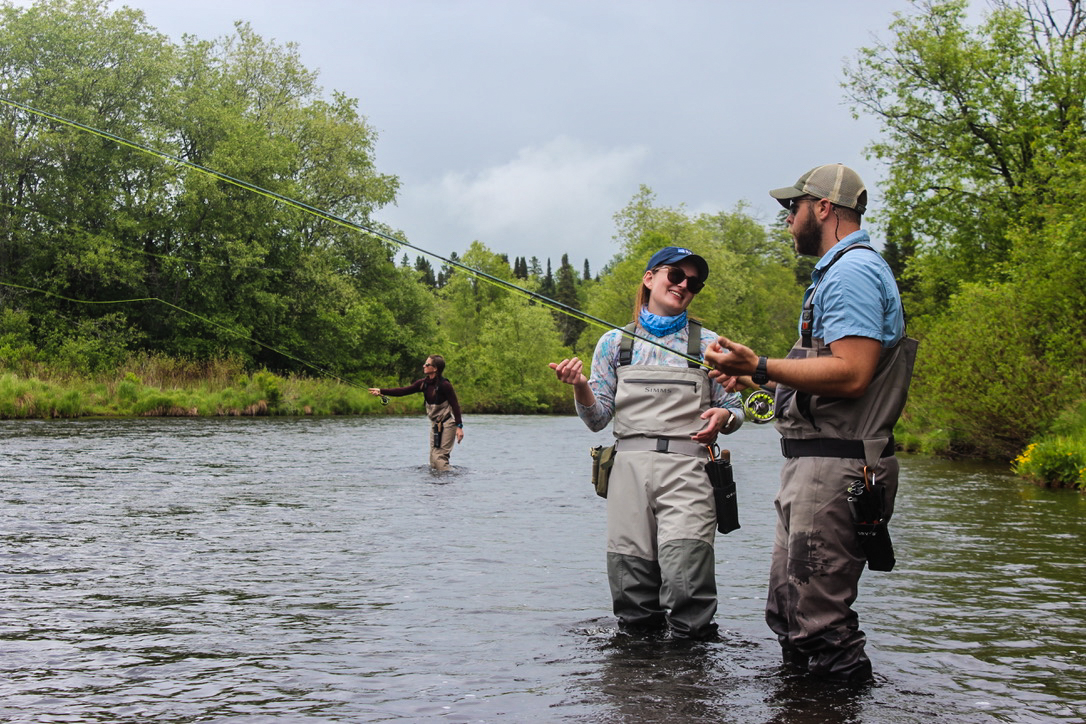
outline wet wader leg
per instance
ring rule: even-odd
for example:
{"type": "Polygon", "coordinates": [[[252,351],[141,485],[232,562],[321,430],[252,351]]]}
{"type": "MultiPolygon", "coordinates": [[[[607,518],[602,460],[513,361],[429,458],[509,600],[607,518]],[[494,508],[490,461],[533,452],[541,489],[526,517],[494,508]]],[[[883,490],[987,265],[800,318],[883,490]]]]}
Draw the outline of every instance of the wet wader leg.
{"type": "Polygon", "coordinates": [[[431,422],[430,439],[430,450],[429,461],[431,468],[441,471],[449,469],[449,458],[455,439],[456,428],[450,406],[448,401],[436,404],[427,403],[426,408],[427,415],[431,422]]]}
{"type": "Polygon", "coordinates": [[[870,678],[872,666],[864,651],[866,636],[859,630],[858,617],[851,607],[857,596],[858,584],[865,562],[859,551],[842,487],[854,464],[831,458],[795,458],[787,461],[782,472],[782,486],[777,501],[779,521],[771,572],[766,612],[766,622],[780,639],[785,661],[805,666],[810,673],[829,678],[859,680],[870,678]]]}
{"type": "Polygon", "coordinates": [[[702,540],[677,540],[660,544],[660,566],[662,573],[661,602],[664,608],[669,609],[668,620],[675,638],[705,639],[714,636],[718,627],[712,620],[717,608],[717,594],[715,576],[715,555],[712,546],[702,540]]]}
{"type": "Polygon", "coordinates": [[[440,471],[444,471],[450,468],[449,462],[452,449],[455,443],[456,425],[450,420],[446,422],[433,423],[432,446],[430,452],[430,467],[440,471]]]}
{"type": "Polygon", "coordinates": [[[716,523],[712,491],[702,459],[684,455],[656,453],[653,457],[653,474],[658,486],[655,505],[659,546],[658,554],[662,576],[661,603],[667,611],[673,637],[680,638],[704,639],[714,636],[718,628],[712,621],[717,608],[714,543],[716,523]]]}
{"type": "MultiPolygon", "coordinates": [[[[808,664],[808,657],[797,650],[790,640],[790,632],[794,627],[795,597],[795,589],[788,577],[788,548],[777,543],[774,547],[770,567],[770,573],[765,618],[769,627],[777,637],[782,650],[782,656],[784,663],[806,671],[808,664]]],[[[782,534],[778,523],[778,537],[782,534]]]]}
{"type": "Polygon", "coordinates": [[[607,556],[608,579],[613,601],[613,610],[622,628],[637,631],[645,631],[663,628],[666,624],[665,612],[659,599],[661,583],[660,567],[657,561],[609,552],[607,556]]]}
{"type": "Polygon", "coordinates": [[[616,456],[609,480],[609,491],[607,499],[607,567],[614,612],[622,627],[633,629],[657,629],[666,625],[665,612],[659,600],[661,583],[660,565],[656,558],[656,523],[647,494],[648,467],[644,459],[653,453],[644,452],[620,452],[616,456]]]}

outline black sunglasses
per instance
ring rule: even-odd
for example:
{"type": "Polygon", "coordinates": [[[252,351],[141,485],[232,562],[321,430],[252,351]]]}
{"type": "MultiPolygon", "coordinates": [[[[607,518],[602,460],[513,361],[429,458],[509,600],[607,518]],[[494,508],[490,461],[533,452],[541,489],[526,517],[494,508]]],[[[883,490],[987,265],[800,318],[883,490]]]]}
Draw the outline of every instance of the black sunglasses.
{"type": "Polygon", "coordinates": [[[788,207],[788,215],[794,217],[798,212],[800,203],[804,201],[818,201],[818,198],[810,196],[795,198],[791,201],[788,207]]]}
{"type": "Polygon", "coordinates": [[[667,270],[667,277],[669,282],[676,285],[681,284],[685,279],[687,288],[692,294],[698,294],[704,287],[704,282],[694,276],[688,276],[681,269],[674,267],[665,267],[667,270]]]}

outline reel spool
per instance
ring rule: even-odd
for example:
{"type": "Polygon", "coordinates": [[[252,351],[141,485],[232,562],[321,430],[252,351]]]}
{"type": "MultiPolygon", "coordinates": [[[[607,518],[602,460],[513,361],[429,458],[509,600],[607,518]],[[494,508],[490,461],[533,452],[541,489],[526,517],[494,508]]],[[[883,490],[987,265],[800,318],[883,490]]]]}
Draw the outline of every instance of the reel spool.
{"type": "Polygon", "coordinates": [[[775,417],[775,402],[774,395],[768,391],[759,389],[752,392],[744,401],[744,408],[747,418],[758,424],[764,424],[770,422],[775,417]]]}

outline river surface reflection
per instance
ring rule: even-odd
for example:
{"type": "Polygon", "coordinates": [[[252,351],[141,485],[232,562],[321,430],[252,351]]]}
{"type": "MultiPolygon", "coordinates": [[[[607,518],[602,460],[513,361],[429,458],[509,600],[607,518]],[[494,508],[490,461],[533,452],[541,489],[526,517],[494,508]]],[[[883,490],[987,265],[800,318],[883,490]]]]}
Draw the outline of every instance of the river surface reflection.
{"type": "Polygon", "coordinates": [[[0,720],[12,722],[136,721],[355,722],[361,721],[780,722],[1079,722],[1086,718],[1086,566],[1083,562],[1086,503],[1079,494],[1034,488],[993,467],[904,457],[898,509],[891,527],[899,561],[894,573],[866,573],[857,605],[876,672],[876,685],[860,690],[826,687],[780,670],[776,644],[761,620],[780,456],[773,427],[748,425],[729,439],[739,488],[741,529],[717,539],[721,641],[687,646],[616,635],[604,570],[604,507],[590,488],[588,448],[609,438],[589,433],[576,418],[470,416],[450,474],[431,474],[427,468],[424,418],[161,420],[0,422],[0,720]]]}

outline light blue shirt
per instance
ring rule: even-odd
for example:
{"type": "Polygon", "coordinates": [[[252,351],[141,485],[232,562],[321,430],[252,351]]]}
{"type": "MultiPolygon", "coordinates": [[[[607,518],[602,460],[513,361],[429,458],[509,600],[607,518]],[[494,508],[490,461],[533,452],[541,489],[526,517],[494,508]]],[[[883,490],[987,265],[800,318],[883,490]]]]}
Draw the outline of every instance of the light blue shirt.
{"type": "Polygon", "coordinates": [[[804,293],[804,305],[814,289],[812,337],[821,338],[826,345],[845,337],[854,336],[878,339],[884,347],[892,347],[902,338],[905,328],[903,310],[897,285],[889,266],[879,253],[861,249],[857,249],[844,254],[823,277],[825,268],[840,250],[857,243],[871,244],[867,231],[859,230],[842,239],[819,260],[812,273],[812,284],[804,293]]]}

